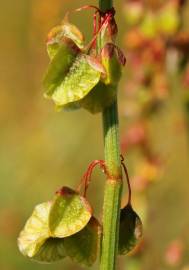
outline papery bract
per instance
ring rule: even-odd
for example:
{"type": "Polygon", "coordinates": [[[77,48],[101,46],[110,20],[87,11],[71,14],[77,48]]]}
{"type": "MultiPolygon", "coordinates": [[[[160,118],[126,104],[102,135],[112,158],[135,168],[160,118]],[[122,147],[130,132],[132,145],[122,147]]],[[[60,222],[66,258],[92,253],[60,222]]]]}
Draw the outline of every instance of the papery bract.
{"type": "Polygon", "coordinates": [[[90,219],[92,215],[92,210],[89,204],[85,198],[81,196],[73,190],[67,187],[63,187],[60,192],[58,192],[53,201],[50,209],[49,220],[49,227],[50,233],[53,237],[57,237],[61,238],[70,236],[82,230],[86,226],[90,219]]]}

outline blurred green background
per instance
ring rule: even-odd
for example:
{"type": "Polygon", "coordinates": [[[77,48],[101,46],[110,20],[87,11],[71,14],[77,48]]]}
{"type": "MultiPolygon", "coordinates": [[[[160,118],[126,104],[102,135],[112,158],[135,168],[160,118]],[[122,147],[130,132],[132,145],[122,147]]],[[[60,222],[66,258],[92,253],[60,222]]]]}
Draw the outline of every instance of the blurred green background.
{"type": "MultiPolygon", "coordinates": [[[[44,201],[49,200],[57,189],[64,185],[76,187],[88,165],[93,159],[103,159],[103,147],[101,114],[91,115],[84,110],[68,113],[55,111],[52,103],[44,99],[41,81],[48,62],[45,41],[47,34],[52,27],[60,22],[67,10],[72,9],[88,4],[96,5],[98,1],[38,0],[22,0],[12,1],[1,1],[0,18],[0,128],[0,177],[1,181],[0,198],[0,270],[34,269],[38,270],[49,269],[83,269],[66,259],[59,263],[51,265],[38,264],[23,257],[18,251],[16,239],[26,220],[35,205],[44,201]]],[[[131,256],[118,258],[118,270],[189,270],[189,264],[189,148],[189,132],[187,124],[187,114],[185,108],[185,95],[188,90],[188,85],[184,91],[181,81],[182,71],[177,70],[165,76],[170,85],[170,92],[163,102],[161,109],[154,113],[146,113],[139,117],[147,126],[150,147],[160,158],[161,166],[154,169],[158,171],[144,188],[136,188],[141,185],[140,178],[133,189],[134,196],[133,201],[136,211],[141,215],[144,225],[144,238],[138,250],[131,256]]],[[[132,83],[132,67],[128,58],[119,93],[120,129],[121,137],[123,144],[127,128],[137,117],[129,112],[136,109],[136,105],[129,101],[130,96],[125,89],[132,83]]],[[[88,195],[97,215],[101,216],[104,180],[99,170],[95,171],[88,195]]],[[[116,0],[115,5],[117,12],[116,18],[119,27],[118,44],[127,52],[125,35],[129,29],[124,12],[125,1],[116,0]]],[[[131,178],[135,175],[144,157],[135,145],[134,149],[123,151],[131,178]]],[[[83,29],[86,34],[86,40],[90,40],[92,27],[92,11],[72,15],[71,20],[83,29]]],[[[137,111],[144,105],[143,101],[137,104],[137,111]]],[[[98,269],[98,264],[91,268],[98,269]]]]}

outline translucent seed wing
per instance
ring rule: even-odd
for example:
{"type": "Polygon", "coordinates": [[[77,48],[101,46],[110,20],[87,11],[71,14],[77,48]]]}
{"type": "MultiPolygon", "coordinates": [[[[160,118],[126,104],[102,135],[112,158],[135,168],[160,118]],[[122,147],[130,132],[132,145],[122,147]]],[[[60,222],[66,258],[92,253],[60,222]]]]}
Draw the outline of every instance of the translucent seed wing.
{"type": "Polygon", "coordinates": [[[18,245],[19,249],[23,255],[30,257],[33,257],[38,251],[48,237],[49,237],[48,222],[49,211],[51,206],[51,202],[46,202],[36,206],[31,216],[26,223],[26,224],[23,230],[20,234],[18,240],[18,245]]]}
{"type": "Polygon", "coordinates": [[[89,222],[84,228],[84,229],[77,233],[69,237],[65,238],[65,247],[67,251],[67,255],[74,261],[81,264],[81,265],[90,266],[96,261],[99,250],[101,228],[97,220],[93,217],[92,217],[89,222]]]}
{"type": "Polygon", "coordinates": [[[90,219],[92,214],[92,211],[88,203],[85,198],[81,197],[80,195],[73,191],[68,188],[64,187],[61,192],[61,194],[57,194],[57,195],[54,200],[50,211],[49,220],[49,228],[53,237],[66,237],[76,233],[84,228],[90,219]]]}

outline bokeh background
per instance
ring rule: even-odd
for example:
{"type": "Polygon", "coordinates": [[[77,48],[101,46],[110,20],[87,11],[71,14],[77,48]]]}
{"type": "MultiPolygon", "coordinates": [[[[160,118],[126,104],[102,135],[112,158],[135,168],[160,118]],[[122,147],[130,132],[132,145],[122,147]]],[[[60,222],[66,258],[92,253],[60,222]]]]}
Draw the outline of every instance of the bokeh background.
{"type": "MultiPolygon", "coordinates": [[[[120,132],[122,152],[125,158],[133,187],[133,204],[135,209],[142,218],[144,226],[144,237],[137,249],[129,256],[119,258],[118,270],[189,270],[189,264],[189,104],[189,67],[188,63],[189,43],[189,1],[170,0],[166,1],[154,0],[132,0],[115,0],[116,16],[119,28],[118,43],[126,53],[127,61],[119,91],[120,132]]],[[[1,1],[0,20],[0,167],[0,270],[33,269],[37,270],[82,269],[67,259],[59,263],[51,265],[38,264],[23,257],[18,250],[16,240],[19,233],[35,205],[51,198],[55,191],[63,185],[76,187],[88,165],[93,159],[103,159],[103,147],[101,114],[91,115],[84,110],[72,112],[56,112],[52,103],[44,99],[41,81],[48,62],[45,42],[48,31],[61,21],[66,11],[88,4],[96,5],[98,1],[44,0],[1,1]]],[[[88,197],[93,205],[97,216],[101,216],[104,180],[98,168],[94,174],[88,197]]],[[[90,40],[92,29],[92,11],[84,11],[79,14],[73,14],[70,19],[86,33],[86,42],[90,40]]],[[[126,186],[123,195],[123,203],[127,200],[126,186]]],[[[90,269],[99,269],[97,264],[90,269]]]]}

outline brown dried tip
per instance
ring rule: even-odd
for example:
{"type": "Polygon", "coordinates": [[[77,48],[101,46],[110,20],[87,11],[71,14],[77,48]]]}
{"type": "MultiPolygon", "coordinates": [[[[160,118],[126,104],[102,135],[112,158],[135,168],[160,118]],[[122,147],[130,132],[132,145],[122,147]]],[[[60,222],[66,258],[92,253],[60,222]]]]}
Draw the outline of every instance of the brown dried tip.
{"type": "Polygon", "coordinates": [[[68,187],[65,186],[63,187],[56,192],[56,194],[63,196],[67,195],[71,195],[76,194],[76,191],[75,191],[68,187]]]}

